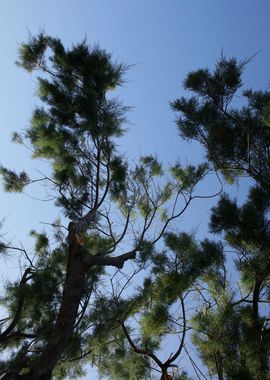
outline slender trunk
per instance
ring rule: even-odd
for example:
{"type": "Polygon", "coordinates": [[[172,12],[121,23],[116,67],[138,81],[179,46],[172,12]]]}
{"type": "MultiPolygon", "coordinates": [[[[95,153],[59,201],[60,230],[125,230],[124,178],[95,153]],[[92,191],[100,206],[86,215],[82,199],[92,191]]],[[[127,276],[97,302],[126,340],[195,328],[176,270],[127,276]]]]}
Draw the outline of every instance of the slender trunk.
{"type": "Polygon", "coordinates": [[[222,360],[219,354],[214,354],[214,359],[216,367],[218,378],[220,380],[224,380],[223,371],[222,360]]]}
{"type": "Polygon", "coordinates": [[[253,291],[252,310],[253,318],[255,326],[256,325],[258,324],[258,309],[260,294],[260,292],[263,280],[261,278],[257,278],[255,283],[253,291]]]}

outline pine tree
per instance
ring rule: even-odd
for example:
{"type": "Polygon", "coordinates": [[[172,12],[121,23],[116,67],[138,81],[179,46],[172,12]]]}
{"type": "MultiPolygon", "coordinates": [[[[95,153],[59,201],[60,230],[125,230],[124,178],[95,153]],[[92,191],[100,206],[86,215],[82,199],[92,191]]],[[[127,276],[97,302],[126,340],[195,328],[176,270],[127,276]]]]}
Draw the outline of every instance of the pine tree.
{"type": "Polygon", "coordinates": [[[212,209],[210,225],[210,231],[223,237],[230,252],[236,253],[235,266],[234,271],[210,273],[205,278],[208,285],[204,292],[202,303],[192,322],[194,331],[193,340],[203,361],[208,367],[211,375],[216,374],[219,380],[232,379],[269,379],[269,356],[270,352],[268,320],[270,263],[269,258],[269,189],[270,181],[269,173],[270,145],[269,114],[270,92],[247,90],[243,92],[243,103],[246,99],[248,104],[239,109],[234,106],[234,97],[242,85],[241,75],[247,61],[243,62],[223,57],[217,63],[214,71],[203,69],[189,73],[184,83],[185,88],[195,93],[189,98],[182,98],[172,103],[173,109],[181,112],[177,123],[181,136],[186,139],[199,141],[205,149],[207,159],[212,163],[214,169],[222,172],[226,180],[230,182],[237,180],[241,184],[241,175],[248,176],[252,179],[247,201],[241,205],[226,194],[221,195],[217,206],[212,209]],[[230,281],[232,275],[236,280],[230,281]]]}
{"type": "MultiPolygon", "coordinates": [[[[60,40],[41,33],[20,46],[18,65],[30,72],[38,72],[38,95],[41,105],[34,110],[29,126],[22,135],[14,133],[13,141],[17,143],[27,143],[33,152],[32,159],[41,158],[49,163],[50,173],[34,179],[24,171],[19,173],[0,167],[5,190],[11,192],[20,192],[27,186],[39,182],[49,189],[57,207],[61,209],[62,219],[52,223],[53,235],[33,229],[30,234],[35,240],[35,249],[32,253],[21,247],[1,242],[1,251],[15,250],[20,252],[24,261],[25,272],[20,280],[8,284],[2,303],[8,314],[7,318],[1,321],[0,343],[7,354],[0,367],[2,379],[35,380],[74,378],[83,375],[83,364],[89,362],[96,363],[97,350],[110,362],[110,354],[119,359],[118,368],[111,366],[110,376],[120,371],[122,378],[147,378],[149,371],[149,360],[139,365],[132,350],[126,353],[122,345],[124,332],[117,332],[117,346],[112,353],[108,351],[105,326],[109,326],[113,309],[106,309],[99,298],[99,290],[105,280],[107,267],[122,269],[126,261],[132,261],[137,270],[144,268],[152,258],[155,245],[162,239],[170,222],[182,215],[192,201],[197,183],[208,173],[207,165],[183,167],[178,164],[167,177],[156,157],[150,156],[144,157],[135,165],[129,165],[117,149],[115,141],[123,134],[127,108],[112,96],[112,90],[121,85],[126,66],[112,62],[112,56],[98,47],[90,48],[85,41],[66,49],[60,40]],[[92,307],[94,301],[103,310],[99,317],[96,306],[92,307]],[[100,323],[102,315],[106,322],[100,323]],[[96,317],[97,323],[93,326],[93,321],[96,317]],[[127,369],[127,361],[132,369],[127,369]]],[[[124,318],[117,308],[118,320],[124,318]]],[[[105,373],[100,359],[100,373],[105,373]]]]}

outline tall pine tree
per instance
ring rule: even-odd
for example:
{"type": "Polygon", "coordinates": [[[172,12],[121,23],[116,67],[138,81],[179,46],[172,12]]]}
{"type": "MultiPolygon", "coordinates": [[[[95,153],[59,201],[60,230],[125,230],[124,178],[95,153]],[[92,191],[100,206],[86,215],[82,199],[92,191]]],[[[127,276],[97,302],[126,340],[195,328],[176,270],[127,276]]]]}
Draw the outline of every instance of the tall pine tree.
{"type": "MultiPolygon", "coordinates": [[[[125,263],[132,260],[139,269],[145,267],[152,256],[153,248],[162,238],[170,222],[182,215],[192,201],[197,183],[208,173],[206,165],[173,168],[170,176],[165,176],[161,165],[154,156],[143,157],[136,165],[130,166],[117,150],[115,140],[123,134],[126,109],[118,100],[112,97],[112,91],[121,84],[125,66],[113,63],[110,55],[98,47],[90,48],[85,41],[66,49],[60,40],[41,33],[30,37],[29,41],[20,47],[18,65],[30,72],[39,72],[37,79],[40,104],[34,111],[29,126],[22,135],[14,133],[13,142],[30,144],[34,159],[41,158],[50,164],[50,173],[33,179],[25,171],[18,173],[1,166],[1,173],[6,192],[21,192],[25,187],[37,182],[43,183],[62,212],[62,221],[52,222],[53,235],[33,229],[30,234],[35,240],[35,247],[33,252],[16,245],[1,243],[1,251],[19,251],[24,259],[25,272],[20,280],[8,284],[2,303],[8,314],[1,322],[0,342],[6,353],[0,367],[2,379],[38,380],[55,379],[76,378],[83,374],[82,365],[90,360],[94,363],[97,344],[93,337],[93,320],[96,309],[91,305],[104,281],[106,267],[122,269],[125,263]]],[[[150,363],[146,361],[130,378],[147,378],[150,363]]],[[[106,330],[99,330],[98,341],[105,347],[106,341],[101,339],[106,330]]],[[[131,353],[127,358],[136,367],[136,361],[131,353]]],[[[112,311],[106,310],[108,325],[112,311]]]]}
{"type": "Polygon", "coordinates": [[[221,57],[212,72],[207,68],[188,73],[183,86],[194,94],[189,98],[182,97],[172,103],[172,108],[180,114],[177,124],[181,135],[184,139],[199,141],[205,149],[206,157],[212,164],[214,169],[222,172],[226,180],[231,183],[237,180],[241,187],[241,176],[250,176],[250,189],[246,202],[241,205],[226,194],[222,195],[216,207],[212,209],[210,231],[223,237],[230,255],[234,255],[234,271],[230,268],[224,272],[209,274],[206,278],[208,285],[204,292],[201,306],[198,312],[193,318],[193,340],[204,363],[208,366],[210,374],[217,375],[219,380],[253,379],[269,379],[269,357],[270,351],[269,338],[269,291],[270,269],[269,252],[270,232],[269,228],[270,150],[269,110],[270,98],[270,91],[260,91],[246,90],[242,92],[242,107],[237,108],[234,101],[242,85],[242,73],[247,61],[242,62],[221,57]]]}

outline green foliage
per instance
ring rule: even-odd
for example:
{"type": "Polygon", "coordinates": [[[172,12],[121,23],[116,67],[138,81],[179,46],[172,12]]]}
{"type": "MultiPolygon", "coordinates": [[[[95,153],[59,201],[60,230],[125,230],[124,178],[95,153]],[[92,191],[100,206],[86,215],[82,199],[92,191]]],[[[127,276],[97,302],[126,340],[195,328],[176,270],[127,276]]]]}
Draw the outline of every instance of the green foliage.
{"type": "Polygon", "coordinates": [[[92,255],[104,255],[108,253],[109,249],[113,246],[113,242],[111,238],[106,238],[102,237],[97,234],[93,233],[95,234],[88,234],[84,236],[85,246],[89,251],[92,255]]]}
{"type": "Polygon", "coordinates": [[[225,305],[223,310],[215,312],[210,309],[203,309],[199,311],[192,321],[194,333],[192,338],[194,343],[198,348],[202,359],[209,367],[213,375],[218,371],[223,371],[223,367],[229,375],[231,370],[241,378],[242,378],[241,373],[246,372],[243,367],[243,363],[239,363],[236,367],[237,355],[237,347],[239,343],[239,316],[234,314],[232,309],[229,304],[225,305]]]}
{"type": "Polygon", "coordinates": [[[34,237],[36,240],[35,246],[35,250],[37,253],[46,249],[47,247],[48,249],[49,241],[49,240],[46,234],[46,233],[41,234],[36,232],[37,231],[32,230],[31,232],[30,230],[30,236],[34,237]]]}
{"type": "Polygon", "coordinates": [[[236,201],[231,201],[227,195],[222,196],[219,201],[217,206],[212,209],[212,213],[210,226],[212,231],[216,233],[224,232],[226,240],[229,244],[240,252],[240,261],[236,263],[237,267],[241,270],[242,280],[249,285],[254,281],[254,278],[265,277],[266,272],[269,265],[268,252],[270,244],[270,239],[268,226],[269,222],[268,218],[269,208],[269,196],[265,191],[257,187],[250,188],[250,190],[247,201],[243,206],[238,207],[236,201]]]}
{"type": "Polygon", "coordinates": [[[250,308],[246,309],[232,306],[227,297],[227,301],[221,305],[215,311],[210,309],[202,309],[193,317],[192,322],[194,332],[192,338],[200,353],[201,358],[208,366],[213,374],[217,372],[217,370],[224,371],[230,379],[250,379],[258,378],[267,379],[268,368],[267,359],[267,345],[260,338],[253,326],[251,312],[250,308]]]}
{"type": "Polygon", "coordinates": [[[175,269],[175,273],[174,277],[170,272],[167,281],[174,282],[174,286],[176,287],[176,294],[182,293],[184,291],[194,282],[196,278],[203,274],[206,269],[217,268],[224,262],[223,248],[222,244],[217,242],[211,241],[207,239],[199,244],[196,242],[193,236],[186,233],[182,233],[178,235],[171,233],[167,233],[165,236],[165,243],[175,255],[174,263],[175,269]]]}
{"type": "Polygon", "coordinates": [[[194,187],[205,175],[208,169],[208,165],[206,164],[201,164],[196,167],[192,165],[187,165],[189,166],[184,167],[179,163],[178,163],[172,167],[170,169],[173,176],[179,183],[182,189],[185,190],[191,191],[194,187]]]}
{"type": "MultiPolygon", "coordinates": [[[[37,36],[29,36],[29,42],[21,45],[18,64],[29,71],[37,70],[46,75],[38,78],[38,89],[37,93],[43,105],[38,107],[34,110],[30,125],[26,131],[25,137],[31,144],[34,158],[39,157],[46,158],[51,162],[52,174],[56,187],[61,187],[61,194],[57,197],[56,204],[64,209],[67,217],[74,218],[81,215],[86,205],[92,206],[97,194],[93,192],[94,187],[98,185],[100,194],[102,190],[106,192],[109,185],[112,196],[117,196],[125,194],[127,165],[120,156],[115,153],[113,138],[121,136],[124,131],[122,127],[127,109],[117,100],[111,97],[107,97],[106,93],[122,83],[122,77],[126,66],[112,63],[111,55],[97,47],[90,48],[85,41],[73,46],[69,49],[65,49],[60,40],[41,33],[37,36]]],[[[23,171],[19,176],[2,168],[5,185],[8,190],[19,191],[30,181],[23,171]]],[[[16,142],[22,142],[21,137],[16,133],[12,139],[16,142]]]]}
{"type": "Polygon", "coordinates": [[[262,120],[264,125],[269,128],[270,126],[270,103],[267,103],[263,111],[263,120],[262,120]]]}
{"type": "MultiPolygon", "coordinates": [[[[91,321],[94,326],[93,332],[90,338],[90,346],[93,351],[91,355],[94,361],[98,360],[98,367],[100,376],[108,376],[116,380],[124,378],[131,379],[136,379],[140,378],[145,379],[149,378],[149,365],[148,360],[141,360],[140,356],[133,352],[126,341],[125,336],[121,327],[121,322],[126,320],[129,314],[134,313],[137,306],[132,300],[128,301],[122,300],[118,298],[111,299],[103,298],[96,299],[96,301],[91,313],[91,321]]],[[[129,334],[133,331],[128,326],[129,334]]]]}
{"type": "Polygon", "coordinates": [[[152,210],[151,203],[150,199],[145,195],[142,195],[140,198],[138,205],[138,208],[142,217],[147,218],[148,218],[152,210]]]}
{"type": "Polygon", "coordinates": [[[149,155],[151,156],[145,156],[140,158],[140,160],[144,167],[147,167],[151,176],[159,176],[163,174],[162,167],[161,163],[159,162],[158,161],[156,157],[149,155]]]}
{"type": "Polygon", "coordinates": [[[189,98],[182,97],[171,103],[172,109],[180,113],[177,123],[181,136],[188,140],[196,140],[204,146],[207,159],[224,174],[226,179],[230,182],[245,173],[255,180],[266,189],[269,189],[269,175],[266,168],[269,164],[269,156],[267,152],[270,141],[270,132],[265,123],[270,99],[270,91],[244,91],[243,96],[248,105],[238,109],[232,107],[234,97],[242,84],[241,75],[248,61],[238,61],[234,58],[230,59],[222,56],[218,61],[212,73],[209,69],[202,69],[189,73],[184,82],[184,87],[195,94],[189,98]]]}
{"type": "Polygon", "coordinates": [[[15,132],[12,134],[12,142],[19,144],[22,144],[23,143],[23,139],[21,135],[19,133],[15,132]]]}
{"type": "Polygon", "coordinates": [[[166,327],[168,320],[168,310],[165,304],[159,303],[158,303],[154,305],[154,306],[150,311],[150,312],[145,313],[143,317],[142,316],[141,325],[142,333],[144,337],[149,338],[158,337],[162,335],[166,332],[166,327]]]}
{"type": "Polygon", "coordinates": [[[79,379],[87,375],[86,371],[82,368],[81,364],[78,360],[78,362],[70,364],[67,362],[62,362],[58,364],[54,371],[54,376],[55,380],[63,380],[69,378],[76,380],[74,379],[79,379]]]}
{"type": "Polygon", "coordinates": [[[111,380],[119,380],[126,379],[135,380],[140,379],[145,380],[149,379],[150,372],[149,367],[147,360],[143,359],[143,360],[135,353],[129,350],[121,348],[121,344],[117,345],[113,351],[114,352],[109,353],[105,351],[103,356],[104,360],[99,361],[99,369],[100,375],[105,377],[109,375],[111,380]]]}
{"type": "Polygon", "coordinates": [[[114,199],[119,200],[124,197],[124,199],[126,195],[127,183],[126,184],[127,176],[127,165],[125,161],[119,156],[113,158],[110,163],[111,173],[112,171],[111,180],[111,186],[110,190],[112,195],[114,199]]]}
{"type": "Polygon", "coordinates": [[[147,262],[149,258],[153,255],[154,251],[154,247],[151,241],[143,240],[140,244],[140,249],[139,254],[140,256],[139,261],[141,261],[143,263],[147,262]]]}
{"type": "Polygon", "coordinates": [[[238,62],[235,58],[227,59],[226,57],[222,56],[216,63],[214,72],[212,73],[207,69],[201,69],[194,72],[189,73],[187,77],[184,82],[184,88],[193,91],[200,96],[204,96],[206,95],[210,97],[212,96],[216,101],[220,100],[218,96],[219,93],[220,98],[225,96],[229,98],[234,95],[235,91],[242,86],[241,76],[246,62],[238,62]]]}
{"type": "Polygon", "coordinates": [[[42,63],[43,59],[43,56],[47,47],[48,41],[48,37],[46,36],[42,33],[41,33],[36,36],[30,36],[31,41],[30,45],[29,43],[23,43],[20,48],[19,51],[19,59],[17,63],[18,65],[22,67],[26,70],[30,72],[34,70],[39,63],[42,63]]]}
{"type": "Polygon", "coordinates": [[[17,174],[16,172],[8,169],[1,166],[0,169],[0,175],[1,175],[3,179],[4,189],[6,192],[22,192],[24,188],[30,181],[30,180],[28,176],[25,171],[23,171],[17,174]]]}

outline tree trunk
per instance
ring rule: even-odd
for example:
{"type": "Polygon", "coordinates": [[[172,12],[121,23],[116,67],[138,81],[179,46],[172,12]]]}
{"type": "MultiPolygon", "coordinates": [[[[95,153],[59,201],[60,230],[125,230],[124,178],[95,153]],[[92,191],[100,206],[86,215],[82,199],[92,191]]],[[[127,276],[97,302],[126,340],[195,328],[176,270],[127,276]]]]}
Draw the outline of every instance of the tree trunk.
{"type": "Polygon", "coordinates": [[[70,255],[68,264],[67,273],[62,299],[62,301],[54,328],[46,346],[40,357],[32,368],[30,374],[21,378],[25,380],[51,380],[52,372],[57,363],[64,351],[68,341],[72,333],[76,317],[84,286],[87,269],[82,258],[75,255],[70,255]]]}
{"type": "Polygon", "coordinates": [[[172,380],[172,378],[167,372],[163,372],[160,380],[172,380]]]}
{"type": "Polygon", "coordinates": [[[69,258],[68,256],[67,270],[61,304],[56,321],[51,334],[45,347],[41,355],[35,360],[28,373],[23,375],[17,375],[13,374],[7,375],[6,380],[12,380],[16,379],[23,380],[51,380],[53,369],[54,369],[62,355],[69,339],[72,333],[74,324],[76,320],[77,313],[83,290],[85,284],[86,274],[89,268],[85,261],[80,248],[75,238],[70,241],[69,258]]]}

